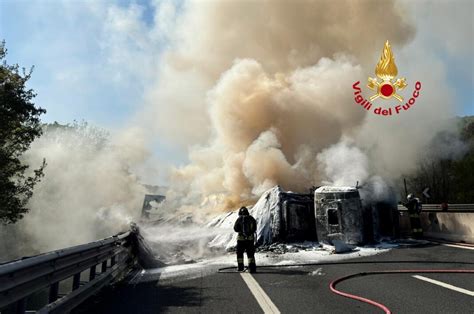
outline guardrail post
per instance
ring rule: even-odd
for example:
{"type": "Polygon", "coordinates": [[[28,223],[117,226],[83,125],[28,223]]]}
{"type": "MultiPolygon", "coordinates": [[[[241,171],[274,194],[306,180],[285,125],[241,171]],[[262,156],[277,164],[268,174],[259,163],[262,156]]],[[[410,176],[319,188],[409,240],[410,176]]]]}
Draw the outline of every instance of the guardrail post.
{"type": "Polygon", "coordinates": [[[59,282],[56,282],[50,286],[49,297],[49,303],[51,303],[57,300],[58,298],[59,286],[59,282]]]}
{"type": "Polygon", "coordinates": [[[96,266],[98,265],[95,265],[91,267],[90,270],[89,280],[92,281],[96,276],[96,266]]]}
{"type": "Polygon", "coordinates": [[[102,273],[106,272],[107,268],[107,260],[103,262],[102,261],[101,273],[102,273]]]}
{"type": "Polygon", "coordinates": [[[80,278],[81,274],[80,272],[76,274],[73,277],[72,291],[73,290],[75,290],[79,288],[80,286],[80,278]]]}

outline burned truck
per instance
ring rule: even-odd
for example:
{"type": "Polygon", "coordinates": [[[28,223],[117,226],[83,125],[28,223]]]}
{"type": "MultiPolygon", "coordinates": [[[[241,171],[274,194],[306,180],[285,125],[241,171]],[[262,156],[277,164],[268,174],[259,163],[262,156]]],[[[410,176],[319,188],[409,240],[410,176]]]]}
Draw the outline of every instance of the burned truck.
{"type": "MultiPolygon", "coordinates": [[[[335,246],[335,240],[349,244],[360,245],[372,242],[396,238],[398,227],[398,214],[396,205],[389,201],[370,201],[365,204],[361,198],[369,189],[349,187],[324,186],[317,188],[311,188],[308,194],[285,191],[280,186],[276,186],[263,193],[255,205],[249,208],[251,214],[257,221],[256,246],[269,246],[275,243],[286,243],[310,241],[327,242],[335,246]]],[[[237,236],[232,240],[234,233],[232,227],[237,217],[238,210],[233,212],[222,214],[209,223],[208,227],[219,227],[231,229],[229,234],[223,233],[216,236],[211,242],[210,247],[217,247],[225,243],[226,250],[235,246],[237,236]]]]}
{"type": "Polygon", "coordinates": [[[257,245],[268,245],[279,242],[289,242],[316,241],[316,231],[314,211],[314,198],[312,193],[302,194],[285,191],[277,185],[263,194],[255,205],[250,210],[251,215],[257,220],[257,245]]]}
{"type": "MultiPolygon", "coordinates": [[[[249,207],[250,214],[257,220],[256,246],[269,246],[276,243],[286,243],[310,241],[326,242],[336,246],[337,240],[346,244],[359,245],[365,244],[375,241],[382,241],[388,239],[393,239],[397,236],[398,224],[398,213],[397,208],[390,199],[383,201],[373,201],[373,199],[363,202],[362,197],[369,195],[370,188],[325,186],[310,189],[308,193],[297,193],[283,190],[280,186],[275,186],[263,193],[255,205],[249,207]]],[[[219,233],[210,243],[210,247],[218,247],[223,246],[227,249],[234,248],[237,240],[237,236],[232,228],[237,217],[238,208],[235,212],[225,213],[213,219],[207,226],[227,229],[230,233],[219,233]]]]}
{"type": "Polygon", "coordinates": [[[278,242],[325,241],[330,243],[334,240],[339,240],[351,244],[362,244],[366,242],[370,232],[367,226],[372,223],[361,203],[361,199],[357,188],[324,186],[311,191],[307,194],[303,194],[285,191],[277,186],[264,193],[256,204],[251,209],[251,213],[257,220],[258,229],[257,240],[257,245],[267,245],[278,242]]]}
{"type": "Polygon", "coordinates": [[[299,241],[317,241],[316,231],[313,196],[312,194],[300,194],[288,192],[281,192],[280,196],[281,198],[281,206],[282,224],[280,232],[280,236],[288,242],[299,241]]]}
{"type": "Polygon", "coordinates": [[[334,240],[340,240],[350,244],[362,244],[366,242],[365,221],[365,211],[362,205],[358,189],[351,187],[344,187],[322,186],[315,190],[314,198],[317,236],[319,241],[326,241],[330,243],[334,240]]]}

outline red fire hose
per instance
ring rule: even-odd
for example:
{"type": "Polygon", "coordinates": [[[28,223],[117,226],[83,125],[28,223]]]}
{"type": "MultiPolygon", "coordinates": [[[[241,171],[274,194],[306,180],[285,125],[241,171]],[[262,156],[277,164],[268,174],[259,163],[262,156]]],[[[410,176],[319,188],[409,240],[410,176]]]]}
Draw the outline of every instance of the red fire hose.
{"type": "Polygon", "coordinates": [[[474,273],[474,269],[472,270],[449,270],[451,269],[425,270],[414,269],[412,270],[394,270],[378,271],[362,272],[353,274],[339,278],[331,282],[329,286],[330,290],[334,293],[345,297],[360,301],[377,307],[384,311],[386,314],[390,314],[392,312],[386,306],[382,304],[372,300],[359,296],[345,292],[336,289],[336,285],[341,282],[352,278],[369,275],[386,274],[416,273],[474,273]]]}
{"type": "MultiPolygon", "coordinates": [[[[336,294],[362,302],[372,305],[381,309],[387,314],[391,314],[391,311],[384,305],[373,300],[372,300],[336,289],[336,285],[341,282],[352,278],[369,275],[386,274],[422,273],[470,273],[474,274],[474,269],[456,269],[410,269],[406,270],[391,270],[375,271],[361,272],[342,277],[335,280],[330,283],[329,287],[332,292],[336,294]]],[[[355,261],[333,262],[310,263],[279,265],[271,265],[259,266],[259,268],[291,267],[297,266],[301,267],[308,266],[343,265],[354,264],[371,264],[375,263],[380,264],[395,264],[418,263],[422,262],[428,264],[458,264],[473,265],[473,262],[445,261],[428,261],[406,260],[399,260],[397,261],[355,261]]],[[[229,272],[231,270],[235,270],[235,267],[225,267],[218,270],[219,273],[229,272]]],[[[472,246],[467,244],[462,243],[463,246],[472,246]]]]}

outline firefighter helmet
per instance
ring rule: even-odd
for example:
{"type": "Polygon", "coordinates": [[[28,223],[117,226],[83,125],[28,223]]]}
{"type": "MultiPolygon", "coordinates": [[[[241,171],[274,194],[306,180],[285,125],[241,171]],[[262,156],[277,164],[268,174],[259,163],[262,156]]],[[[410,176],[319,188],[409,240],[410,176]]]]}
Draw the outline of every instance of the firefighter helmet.
{"type": "Polygon", "coordinates": [[[241,207],[239,211],[239,216],[244,216],[249,215],[248,209],[244,206],[245,207],[241,207]]]}

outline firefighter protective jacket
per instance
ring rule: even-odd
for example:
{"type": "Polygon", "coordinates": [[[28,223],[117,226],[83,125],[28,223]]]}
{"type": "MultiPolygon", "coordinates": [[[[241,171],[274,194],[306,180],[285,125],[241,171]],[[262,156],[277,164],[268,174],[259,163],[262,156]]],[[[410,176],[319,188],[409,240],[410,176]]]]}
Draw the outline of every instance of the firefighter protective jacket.
{"type": "Polygon", "coordinates": [[[248,240],[254,240],[254,232],[255,234],[257,224],[255,219],[252,216],[248,215],[239,215],[239,216],[234,225],[234,231],[239,233],[238,234],[237,240],[239,241],[248,240]],[[247,235],[247,236],[243,234],[242,225],[242,223],[244,218],[250,220],[251,235],[247,235]]]}

